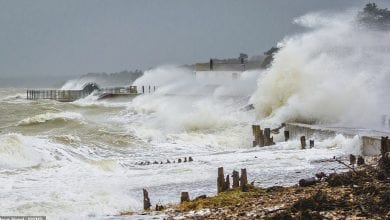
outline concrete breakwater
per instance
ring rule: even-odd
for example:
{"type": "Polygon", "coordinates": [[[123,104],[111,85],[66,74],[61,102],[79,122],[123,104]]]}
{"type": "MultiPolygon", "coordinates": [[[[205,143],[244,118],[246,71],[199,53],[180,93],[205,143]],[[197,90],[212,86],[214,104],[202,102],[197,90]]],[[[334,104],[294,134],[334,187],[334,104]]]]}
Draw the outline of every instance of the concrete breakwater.
{"type": "Polygon", "coordinates": [[[365,156],[370,156],[379,155],[381,152],[381,136],[390,136],[390,133],[375,130],[359,128],[337,127],[330,127],[315,125],[311,125],[299,123],[285,123],[285,130],[289,132],[291,138],[299,138],[302,136],[310,137],[319,140],[328,138],[333,137],[339,134],[349,137],[353,137],[358,135],[361,141],[362,147],[362,154],[365,156]]]}

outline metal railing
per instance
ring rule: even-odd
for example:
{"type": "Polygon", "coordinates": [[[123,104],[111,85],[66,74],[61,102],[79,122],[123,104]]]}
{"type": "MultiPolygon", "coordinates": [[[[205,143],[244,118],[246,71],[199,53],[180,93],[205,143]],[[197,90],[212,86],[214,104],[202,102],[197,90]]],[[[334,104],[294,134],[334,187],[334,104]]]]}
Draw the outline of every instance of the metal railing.
{"type": "Polygon", "coordinates": [[[50,99],[59,101],[64,102],[68,102],[75,101],[75,100],[87,97],[87,96],[91,94],[82,90],[27,90],[27,99],[29,100],[46,99],[50,99]]]}
{"type": "Polygon", "coordinates": [[[49,99],[58,101],[63,102],[71,102],[83,98],[87,97],[93,93],[101,98],[109,96],[122,95],[136,95],[140,94],[149,93],[156,91],[156,86],[142,86],[142,90],[138,94],[137,86],[131,86],[129,87],[120,87],[104,88],[92,90],[87,89],[79,90],[27,90],[27,99],[30,100],[45,99],[49,99]]]}

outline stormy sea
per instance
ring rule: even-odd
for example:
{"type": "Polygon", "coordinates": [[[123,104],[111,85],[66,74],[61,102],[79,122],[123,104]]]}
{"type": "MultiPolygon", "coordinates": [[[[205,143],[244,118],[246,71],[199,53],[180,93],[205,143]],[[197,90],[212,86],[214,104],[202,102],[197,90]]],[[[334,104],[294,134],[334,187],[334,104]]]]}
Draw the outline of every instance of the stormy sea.
{"type": "MultiPolygon", "coordinates": [[[[332,161],[333,157],[342,158],[350,154],[361,154],[361,145],[359,137],[346,137],[342,135],[318,140],[313,148],[302,150],[299,139],[284,140],[283,131],[273,135],[276,145],[264,147],[253,147],[252,124],[274,128],[285,122],[310,122],[321,125],[359,128],[363,127],[383,131],[389,131],[381,122],[389,103],[382,98],[389,92],[389,79],[390,41],[382,41],[390,36],[388,31],[369,30],[356,24],[354,11],[341,14],[309,14],[294,20],[298,24],[304,26],[307,31],[286,38],[280,42],[271,67],[267,69],[243,71],[237,79],[222,78],[218,76],[198,77],[192,70],[176,66],[162,66],[145,71],[143,75],[127,85],[142,86],[157,86],[156,91],[135,96],[99,100],[94,93],[85,98],[72,102],[58,102],[54,100],[26,100],[26,88],[0,88],[0,179],[1,215],[46,215],[49,219],[58,218],[112,219],[124,212],[139,212],[143,206],[142,188],[147,188],[153,204],[177,203],[180,199],[180,192],[190,191],[192,198],[203,194],[212,195],[216,193],[217,168],[223,166],[228,172],[246,167],[249,179],[257,186],[294,185],[300,179],[321,172],[332,172],[346,167],[332,161]],[[190,156],[193,161],[187,161],[190,156]]],[[[78,90],[85,83],[74,79],[64,84],[62,88],[78,90]]]]}

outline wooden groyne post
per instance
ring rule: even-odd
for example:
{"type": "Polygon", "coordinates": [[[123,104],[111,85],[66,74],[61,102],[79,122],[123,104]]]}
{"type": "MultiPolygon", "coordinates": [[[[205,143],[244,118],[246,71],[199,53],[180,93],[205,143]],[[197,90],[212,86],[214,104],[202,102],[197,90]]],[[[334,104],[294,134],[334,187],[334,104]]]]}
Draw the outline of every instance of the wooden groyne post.
{"type": "Polygon", "coordinates": [[[290,134],[288,130],[285,130],[284,133],[285,141],[287,142],[289,140],[290,136],[290,134]]]}
{"type": "Polygon", "coordinates": [[[309,144],[310,148],[313,148],[314,146],[314,140],[309,140],[309,144]]]}
{"type": "Polygon", "coordinates": [[[260,127],[260,125],[252,125],[253,137],[254,135],[253,147],[257,146],[262,147],[266,146],[265,145],[264,137],[263,132],[260,127]]]}
{"type": "MultiPolygon", "coordinates": [[[[233,182],[232,187],[233,189],[241,187],[241,191],[245,192],[248,191],[248,184],[247,171],[245,168],[241,169],[241,175],[239,175],[239,172],[234,170],[232,176],[233,182]]],[[[224,178],[223,167],[219,167],[218,169],[217,186],[217,192],[219,193],[227,191],[230,189],[230,178],[227,174],[226,179],[224,178]]]]}
{"type": "Polygon", "coordinates": [[[385,157],[385,154],[390,151],[389,146],[390,148],[389,137],[387,136],[385,137],[381,137],[381,153],[382,157],[385,157]]]}
{"type": "Polygon", "coordinates": [[[248,179],[247,181],[247,172],[245,168],[243,169],[241,169],[241,173],[240,182],[241,190],[245,192],[245,191],[249,190],[247,188],[248,179]]]}
{"type": "Polygon", "coordinates": [[[226,191],[230,189],[230,178],[228,174],[226,177],[226,179],[225,180],[224,174],[223,167],[219,167],[218,169],[217,186],[217,191],[218,193],[226,191]]]}
{"type": "Polygon", "coordinates": [[[145,189],[143,189],[143,204],[144,210],[149,210],[151,206],[151,204],[150,199],[148,195],[148,191],[145,189]]]}
{"type": "Polygon", "coordinates": [[[301,144],[301,148],[304,149],[306,149],[306,140],[305,136],[301,136],[300,140],[301,144]]]}
{"type": "Polygon", "coordinates": [[[224,172],[223,167],[219,167],[218,170],[217,185],[217,193],[223,192],[225,188],[225,183],[224,172]]]}
{"type": "Polygon", "coordinates": [[[273,139],[273,137],[271,137],[271,129],[269,128],[265,128],[264,131],[264,145],[266,146],[270,146],[274,144],[273,139]]]}
{"type": "Polygon", "coordinates": [[[234,170],[232,175],[233,181],[232,189],[233,188],[238,188],[239,186],[239,172],[234,170]]]}
{"type": "Polygon", "coordinates": [[[190,201],[189,193],[187,192],[181,192],[181,203],[188,202],[190,201]]]}

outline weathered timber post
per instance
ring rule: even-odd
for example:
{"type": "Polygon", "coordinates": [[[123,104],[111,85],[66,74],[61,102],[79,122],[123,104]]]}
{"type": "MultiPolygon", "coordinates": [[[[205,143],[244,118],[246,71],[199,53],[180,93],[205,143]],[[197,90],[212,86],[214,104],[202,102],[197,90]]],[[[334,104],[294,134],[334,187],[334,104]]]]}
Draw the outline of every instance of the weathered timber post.
{"type": "Polygon", "coordinates": [[[310,140],[309,143],[310,148],[313,148],[314,146],[314,140],[310,140]]]}
{"type": "Polygon", "coordinates": [[[384,137],[381,137],[381,154],[383,158],[385,155],[389,150],[388,148],[389,144],[388,136],[384,137]]]}
{"type": "Polygon", "coordinates": [[[223,191],[226,191],[230,189],[230,178],[228,174],[226,177],[225,183],[224,181],[224,186],[223,191]]]}
{"type": "Polygon", "coordinates": [[[265,144],[263,132],[260,128],[260,125],[258,128],[258,140],[257,140],[259,147],[263,147],[265,146],[264,142],[265,144]]]}
{"type": "Polygon", "coordinates": [[[365,164],[365,161],[363,157],[362,156],[358,156],[357,163],[358,166],[365,164]]]}
{"type": "Polygon", "coordinates": [[[349,157],[350,161],[350,165],[352,165],[356,164],[356,156],[352,154],[351,153],[349,157]]]}
{"type": "Polygon", "coordinates": [[[194,161],[192,160],[194,159],[190,156],[188,160],[190,162],[194,161]]]}
{"type": "Polygon", "coordinates": [[[234,170],[232,175],[233,181],[233,182],[232,188],[238,188],[239,186],[239,180],[240,182],[239,177],[239,172],[234,170]]]}
{"type": "Polygon", "coordinates": [[[164,206],[162,205],[156,204],[155,209],[157,211],[162,211],[164,208],[164,206]]]}
{"type": "Polygon", "coordinates": [[[256,147],[258,145],[256,135],[256,125],[252,125],[252,131],[254,138],[253,143],[253,147],[256,147]]]}
{"type": "Polygon", "coordinates": [[[247,180],[247,173],[246,169],[241,169],[241,173],[240,182],[241,190],[245,192],[246,191],[248,190],[247,185],[248,181],[247,180]]]}
{"type": "Polygon", "coordinates": [[[181,203],[185,202],[189,202],[190,200],[189,193],[187,192],[181,192],[181,203]]]}
{"type": "Polygon", "coordinates": [[[143,85],[142,87],[142,91],[143,95],[145,93],[145,89],[143,85]]]}
{"type": "Polygon", "coordinates": [[[184,158],[184,163],[188,162],[187,161],[187,157],[184,158]]]}
{"type": "Polygon", "coordinates": [[[271,129],[269,128],[265,128],[264,131],[264,144],[265,146],[269,146],[273,145],[273,138],[271,138],[271,129]]]}
{"type": "Polygon", "coordinates": [[[289,140],[290,136],[289,131],[285,130],[284,133],[285,141],[287,142],[289,140]]]}
{"type": "Polygon", "coordinates": [[[179,158],[178,161],[178,163],[181,163],[182,161],[183,160],[179,158]]]}
{"type": "Polygon", "coordinates": [[[149,84],[149,93],[151,93],[151,86],[149,84]]]}
{"type": "Polygon", "coordinates": [[[301,136],[300,140],[301,142],[301,149],[305,149],[306,147],[306,141],[305,136],[301,136]]]}
{"type": "Polygon", "coordinates": [[[148,195],[148,193],[146,189],[143,189],[143,195],[144,199],[143,200],[143,204],[144,210],[149,210],[151,206],[150,199],[148,195]]]}
{"type": "Polygon", "coordinates": [[[223,167],[219,167],[218,170],[217,185],[217,193],[223,192],[224,187],[225,183],[224,178],[224,174],[223,167]]]}
{"type": "Polygon", "coordinates": [[[210,71],[213,70],[213,59],[210,59],[209,65],[209,69],[210,71]]]}
{"type": "Polygon", "coordinates": [[[260,125],[252,125],[253,132],[254,138],[253,145],[256,146],[263,147],[264,145],[264,138],[263,133],[260,127],[260,125]]]}

